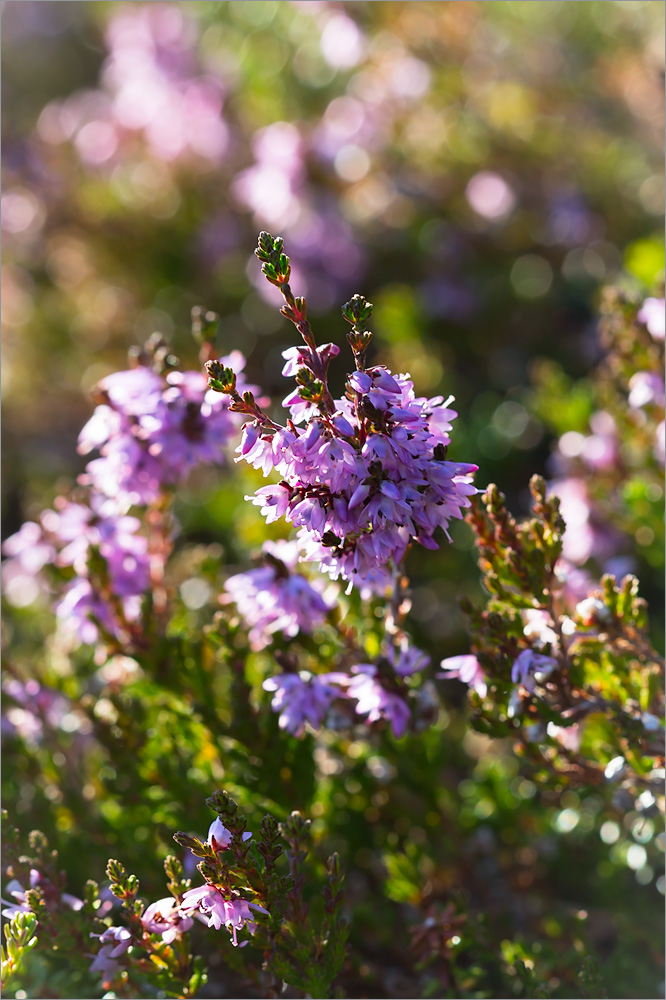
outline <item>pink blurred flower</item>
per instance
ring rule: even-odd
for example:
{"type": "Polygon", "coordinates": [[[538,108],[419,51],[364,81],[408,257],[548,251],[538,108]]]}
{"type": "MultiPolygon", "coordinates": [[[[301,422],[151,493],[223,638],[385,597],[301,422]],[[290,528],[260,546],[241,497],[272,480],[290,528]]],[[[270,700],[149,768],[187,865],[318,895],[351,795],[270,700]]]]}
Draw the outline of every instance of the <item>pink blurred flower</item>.
{"type": "Polygon", "coordinates": [[[471,654],[450,657],[442,660],[440,665],[445,672],[436,676],[441,679],[457,679],[471,687],[483,698],[487,692],[487,685],[485,675],[477,657],[471,654]]]}

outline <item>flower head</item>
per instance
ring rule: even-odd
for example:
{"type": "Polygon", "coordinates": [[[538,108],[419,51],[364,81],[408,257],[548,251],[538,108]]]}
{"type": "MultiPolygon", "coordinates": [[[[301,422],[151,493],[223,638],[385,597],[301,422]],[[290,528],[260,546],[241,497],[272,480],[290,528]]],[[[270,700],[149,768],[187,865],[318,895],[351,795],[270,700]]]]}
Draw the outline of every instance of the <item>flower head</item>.
{"type": "MultiPolygon", "coordinates": [[[[223,462],[223,448],[244,419],[231,411],[225,397],[208,389],[207,381],[203,373],[194,371],[173,371],[162,377],[149,368],[141,366],[109,375],[98,384],[98,392],[104,402],[100,403],[79,436],[79,453],[86,454],[99,449],[100,457],[89,462],[82,480],[103,496],[112,498],[121,511],[135,504],[146,505],[157,499],[163,489],[183,481],[194,466],[223,462]]],[[[246,360],[236,351],[221,360],[222,365],[233,365],[236,372],[242,373],[246,360]]],[[[237,382],[240,392],[248,389],[240,373],[237,382]]]]}
{"type": "Polygon", "coordinates": [[[165,897],[153,903],[148,906],[141,917],[141,922],[146,932],[150,934],[160,934],[165,943],[171,943],[192,927],[193,921],[191,917],[184,916],[180,911],[178,902],[172,897],[165,897]]]}
{"type": "Polygon", "coordinates": [[[411,717],[409,709],[403,696],[388,688],[380,677],[376,666],[369,664],[358,664],[352,668],[352,677],[348,678],[346,685],[347,696],[356,700],[355,712],[366,717],[366,722],[370,724],[384,718],[391,724],[395,737],[400,739],[405,733],[411,717]]]}
{"type": "Polygon", "coordinates": [[[411,643],[407,635],[403,634],[397,643],[389,645],[386,652],[386,658],[397,674],[402,677],[409,676],[427,667],[430,661],[430,657],[411,643]]]}
{"type": "Polygon", "coordinates": [[[484,672],[476,656],[469,654],[450,657],[442,660],[440,665],[445,672],[436,676],[443,679],[457,679],[471,687],[483,698],[487,692],[487,684],[484,672]]]}
{"type": "MultiPolygon", "coordinates": [[[[280,486],[261,488],[253,499],[270,522],[282,516],[296,526],[303,558],[317,562],[334,579],[342,577],[367,593],[382,593],[392,586],[394,569],[413,540],[427,548],[438,548],[433,536],[440,526],[446,534],[451,518],[460,518],[476,490],[470,479],[477,466],[446,461],[445,454],[454,412],[441,397],[416,397],[409,375],[394,375],[378,366],[349,375],[349,396],[332,401],[333,411],[328,415],[310,401],[304,409],[300,388],[287,399],[289,407],[299,407],[289,429],[277,429],[255,422],[246,424],[238,456],[268,474],[273,468],[283,477],[280,486]]],[[[287,360],[288,371],[309,352],[299,347],[287,360]]]]}
{"type": "Polygon", "coordinates": [[[319,590],[302,575],[294,572],[298,555],[297,547],[294,543],[280,542],[266,542],[263,547],[265,563],[262,567],[230,577],[225,584],[225,590],[229,600],[235,603],[241,616],[250,628],[249,636],[253,649],[260,649],[269,644],[274,634],[279,632],[291,639],[300,632],[308,633],[324,620],[330,609],[319,590]]]}
{"type": "Polygon", "coordinates": [[[638,320],[646,325],[649,332],[654,340],[664,340],[666,328],[665,309],[665,303],[663,298],[661,299],[650,297],[645,300],[637,315],[638,320]]]}
{"type": "Polygon", "coordinates": [[[521,683],[529,692],[533,692],[537,682],[546,678],[557,665],[557,659],[536,652],[530,648],[522,651],[515,660],[512,668],[511,679],[514,684],[521,683]]]}
{"type": "Polygon", "coordinates": [[[223,824],[219,817],[217,817],[211,824],[208,832],[207,841],[212,848],[216,853],[227,849],[232,839],[232,834],[223,824]]]}
{"type": "MultiPolygon", "coordinates": [[[[18,880],[12,879],[7,885],[6,892],[13,897],[14,901],[1,900],[5,907],[2,911],[2,915],[9,919],[17,913],[22,912],[32,912],[26,898],[27,893],[18,880]]],[[[59,897],[61,903],[63,903],[69,908],[76,911],[80,910],[84,904],[82,900],[68,893],[62,893],[59,897]]],[[[44,883],[44,879],[36,869],[31,869],[29,874],[30,890],[40,885],[44,885],[47,891],[52,888],[48,883],[44,883]]]]}
{"type": "Polygon", "coordinates": [[[249,902],[230,892],[225,894],[219,887],[206,883],[205,885],[185,891],[180,906],[180,912],[187,916],[192,915],[218,930],[223,926],[227,927],[231,934],[233,945],[242,947],[249,942],[244,941],[239,944],[236,933],[245,926],[251,935],[255,933],[256,923],[252,918],[252,910],[268,915],[268,910],[258,904],[249,902]]]}
{"type": "Polygon", "coordinates": [[[89,971],[100,973],[104,982],[113,978],[121,964],[116,960],[125,953],[132,943],[132,934],[128,928],[119,926],[112,926],[99,935],[93,933],[90,937],[98,937],[102,946],[92,962],[89,971]]]}
{"type": "Polygon", "coordinates": [[[266,679],[262,688],[275,693],[270,706],[280,714],[279,727],[297,736],[302,736],[306,722],[318,729],[322,724],[334,699],[344,694],[339,686],[348,680],[347,675],[340,673],[328,673],[314,676],[305,670],[298,673],[285,673],[266,679]]]}

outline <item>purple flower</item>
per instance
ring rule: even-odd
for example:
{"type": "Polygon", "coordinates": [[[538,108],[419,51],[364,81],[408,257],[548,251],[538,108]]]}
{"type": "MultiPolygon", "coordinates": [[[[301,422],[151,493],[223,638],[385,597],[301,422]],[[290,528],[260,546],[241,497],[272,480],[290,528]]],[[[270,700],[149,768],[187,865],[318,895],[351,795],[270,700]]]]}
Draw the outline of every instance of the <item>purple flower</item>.
{"type": "Polygon", "coordinates": [[[530,693],[534,691],[536,682],[545,679],[557,665],[557,660],[552,657],[537,653],[531,648],[522,651],[515,660],[512,668],[511,679],[514,684],[521,683],[530,693]]]}
{"type": "Polygon", "coordinates": [[[446,673],[436,675],[442,679],[457,679],[471,687],[483,698],[487,692],[487,685],[484,673],[476,656],[469,654],[450,657],[442,660],[440,665],[446,673]]]}
{"type": "Polygon", "coordinates": [[[611,555],[615,548],[614,539],[609,530],[597,525],[594,520],[591,502],[586,484],[583,480],[575,477],[554,480],[551,484],[551,490],[560,499],[560,509],[566,525],[563,541],[562,553],[565,560],[576,565],[583,565],[592,555],[601,560],[611,555]]]}
{"type": "Polygon", "coordinates": [[[61,142],[72,135],[75,148],[87,167],[103,168],[118,162],[131,146],[131,156],[156,158],[167,164],[177,160],[219,164],[226,152],[229,139],[228,127],[222,116],[223,90],[221,82],[213,75],[200,75],[196,64],[195,25],[186,13],[165,3],[155,3],[148,7],[125,8],[113,12],[106,30],[106,41],[109,52],[102,69],[102,89],[75,94],[63,102],[52,102],[47,108],[45,130],[51,141],[61,142]]]}
{"type": "Polygon", "coordinates": [[[398,675],[402,677],[409,676],[427,667],[430,661],[430,657],[415,646],[411,645],[408,637],[404,634],[397,645],[389,645],[386,654],[386,658],[398,675]]]}
{"type": "MultiPolygon", "coordinates": [[[[53,509],[44,511],[41,516],[41,526],[30,521],[8,540],[4,550],[11,555],[10,580],[14,579],[12,569],[34,573],[39,571],[47,562],[58,569],[71,567],[75,574],[54,608],[65,631],[79,642],[95,643],[100,631],[120,639],[125,637],[125,625],[139,617],[142,596],[150,586],[150,561],[147,538],[140,533],[141,523],[137,518],[120,514],[106,498],[95,492],[89,492],[87,503],[74,503],[63,497],[56,498],[53,509]]],[[[135,399],[133,409],[141,409],[135,399]]]]}
{"type": "Polygon", "coordinates": [[[105,599],[95,589],[87,578],[78,578],[66,590],[54,610],[64,634],[86,645],[94,644],[99,639],[100,629],[108,636],[123,638],[122,625],[105,599]]]}
{"type": "Polygon", "coordinates": [[[291,639],[301,631],[307,633],[323,622],[330,608],[318,590],[303,576],[292,572],[297,562],[298,550],[294,543],[282,542],[266,542],[263,547],[266,561],[265,566],[230,577],[225,584],[225,590],[229,600],[235,603],[241,616],[249,627],[249,638],[254,649],[261,649],[270,643],[274,634],[279,631],[291,639]]]}
{"type": "Polygon", "coordinates": [[[58,691],[41,685],[34,678],[23,681],[16,678],[6,677],[3,682],[2,689],[4,697],[10,699],[15,705],[5,705],[3,717],[3,735],[8,725],[22,739],[30,744],[36,744],[42,739],[45,726],[55,729],[61,728],[64,718],[81,734],[89,732],[89,724],[87,719],[75,710],[73,703],[58,691]]]}
{"type": "Polygon", "coordinates": [[[378,676],[377,667],[371,664],[359,664],[351,668],[353,676],[346,681],[347,696],[357,701],[355,708],[357,714],[367,716],[366,722],[370,724],[384,718],[391,723],[395,737],[399,738],[404,735],[411,717],[409,709],[404,699],[401,695],[387,689],[378,676]]]}
{"type": "Polygon", "coordinates": [[[110,927],[100,935],[91,933],[91,937],[98,937],[102,946],[91,964],[89,971],[100,973],[104,982],[111,980],[121,966],[117,959],[125,953],[132,943],[132,935],[129,929],[122,927],[110,927]]]}
{"type": "Polygon", "coordinates": [[[554,624],[550,614],[546,611],[538,609],[526,609],[520,613],[524,623],[523,634],[540,648],[549,643],[553,648],[557,648],[559,641],[557,634],[554,629],[554,624]]]}
{"type": "Polygon", "coordinates": [[[602,625],[607,624],[611,621],[612,617],[611,611],[600,599],[588,596],[582,601],[577,604],[575,611],[584,626],[590,627],[596,624],[602,625]]]}
{"type": "MultiPolygon", "coordinates": [[[[31,912],[25,898],[26,892],[16,878],[7,883],[6,892],[10,895],[14,897],[14,903],[3,899],[2,902],[6,907],[2,911],[2,916],[11,919],[16,913],[23,912],[31,912]]],[[[34,888],[40,883],[40,875],[37,870],[31,869],[29,874],[30,884],[30,888],[34,888]]]]}
{"type": "MultiPolygon", "coordinates": [[[[135,504],[146,505],[156,500],[164,489],[182,482],[197,465],[221,463],[224,458],[224,448],[245,418],[229,410],[229,402],[223,395],[209,390],[203,373],[195,371],[172,371],[163,378],[147,367],[139,367],[114,373],[101,381],[96,389],[103,399],[79,436],[79,453],[86,454],[99,449],[100,457],[89,462],[81,481],[90,485],[100,494],[113,499],[121,511],[135,504]]],[[[237,383],[239,391],[255,388],[246,385],[241,374],[246,362],[241,352],[235,351],[220,362],[240,373],[237,383]]]]}
{"type": "Polygon", "coordinates": [[[239,945],[237,938],[237,932],[246,926],[250,934],[255,934],[256,923],[252,918],[251,909],[268,915],[268,911],[258,904],[249,902],[230,893],[225,894],[219,887],[208,884],[185,891],[179,911],[187,916],[192,915],[218,930],[223,926],[227,927],[231,934],[233,945],[243,947],[249,942],[244,941],[239,945]]]}
{"type": "MultiPolygon", "coordinates": [[[[2,911],[2,915],[9,919],[19,912],[32,912],[26,900],[26,892],[16,878],[7,883],[6,892],[14,898],[14,902],[1,900],[5,907],[2,911]]],[[[60,902],[65,904],[69,908],[75,911],[80,910],[84,904],[82,900],[68,893],[62,893],[59,897],[60,902]]],[[[30,888],[34,888],[43,883],[43,878],[37,870],[31,869],[29,874],[30,888]]]]}
{"type": "MultiPolygon", "coordinates": [[[[470,481],[476,466],[445,461],[451,421],[457,414],[448,407],[452,399],[416,397],[408,375],[392,375],[385,367],[377,366],[349,375],[349,396],[332,401],[327,409],[300,395],[299,387],[286,398],[293,419],[288,429],[255,423],[245,428],[238,456],[267,475],[274,469],[283,479],[279,485],[259,489],[251,501],[260,507],[268,523],[283,517],[298,527],[298,540],[304,559],[319,562],[320,568],[334,579],[342,578],[359,587],[363,596],[383,592],[392,587],[394,570],[412,540],[430,549],[439,547],[433,536],[439,527],[446,531],[451,518],[461,518],[477,490],[470,481]]],[[[315,357],[309,347],[297,347],[285,352],[285,372],[292,375],[305,366],[319,379],[332,353],[326,344],[315,357]]]]}
{"type": "Polygon", "coordinates": [[[55,556],[55,549],[47,540],[41,526],[34,522],[25,522],[17,532],[6,539],[2,546],[2,553],[11,558],[19,560],[22,568],[31,575],[35,575],[48,563],[52,562],[55,556]]]}
{"type": "Polygon", "coordinates": [[[297,674],[285,673],[269,678],[262,685],[265,690],[275,692],[271,705],[273,711],[280,712],[279,727],[299,737],[303,734],[306,722],[316,728],[320,727],[334,699],[344,694],[339,685],[348,682],[347,675],[339,673],[330,673],[319,675],[312,675],[305,670],[297,674]]]}
{"type": "Polygon", "coordinates": [[[165,943],[170,943],[180,937],[194,925],[191,917],[185,916],[180,912],[178,901],[171,897],[166,897],[153,903],[148,906],[141,917],[141,922],[146,932],[150,934],[160,934],[165,943]]]}
{"type": "Polygon", "coordinates": [[[56,553],[55,547],[49,542],[41,526],[34,522],[24,522],[19,531],[6,539],[2,546],[2,552],[7,558],[2,565],[2,593],[12,605],[25,608],[47,590],[46,576],[41,572],[43,568],[54,561],[56,553]]]}

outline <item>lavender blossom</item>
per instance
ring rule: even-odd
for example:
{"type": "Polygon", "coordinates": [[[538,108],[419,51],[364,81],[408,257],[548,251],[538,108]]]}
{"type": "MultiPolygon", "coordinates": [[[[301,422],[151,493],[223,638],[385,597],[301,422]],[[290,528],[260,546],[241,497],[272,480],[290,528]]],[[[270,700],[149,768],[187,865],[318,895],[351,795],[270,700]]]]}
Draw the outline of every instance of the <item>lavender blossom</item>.
{"type": "Polygon", "coordinates": [[[38,130],[48,143],[61,143],[71,136],[78,154],[86,166],[99,169],[116,163],[129,153],[136,157],[137,146],[142,153],[168,163],[175,161],[218,163],[224,158],[229,142],[228,126],[221,116],[224,92],[220,81],[211,75],[201,75],[196,64],[195,23],[183,11],[168,4],[158,3],[121,9],[112,14],[105,34],[109,54],[102,69],[102,86],[101,90],[80,92],[62,102],[52,101],[41,116],[38,130]]]}
{"type": "Polygon", "coordinates": [[[44,566],[53,561],[55,554],[54,546],[48,542],[40,525],[30,521],[24,523],[18,531],[6,539],[2,546],[3,554],[11,558],[19,560],[24,571],[31,575],[36,575],[44,566]]]}
{"type": "Polygon", "coordinates": [[[524,622],[523,634],[540,648],[550,644],[554,649],[558,647],[559,641],[557,634],[554,629],[554,624],[553,620],[548,612],[540,609],[527,609],[521,612],[521,617],[524,622]]]}
{"type": "Polygon", "coordinates": [[[218,816],[210,825],[207,838],[208,843],[216,853],[225,850],[229,845],[232,839],[232,834],[222,823],[218,816]]]}
{"type": "MultiPolygon", "coordinates": [[[[32,912],[26,898],[27,890],[24,889],[18,880],[12,879],[7,885],[6,892],[13,897],[14,901],[1,900],[5,907],[1,912],[3,916],[10,920],[18,912],[32,912]]],[[[84,904],[82,900],[68,893],[61,893],[58,900],[74,911],[80,910],[84,904]]],[[[44,884],[44,880],[37,870],[31,869],[29,874],[30,890],[44,884]]]]}
{"type": "Polygon", "coordinates": [[[171,897],[165,897],[149,905],[141,917],[141,922],[146,932],[150,934],[160,934],[164,942],[169,944],[180,937],[194,925],[191,917],[185,916],[180,912],[178,901],[171,897]]]}
{"type": "Polygon", "coordinates": [[[91,933],[91,937],[98,937],[102,946],[92,962],[89,971],[100,974],[104,982],[108,982],[119,970],[120,964],[117,960],[132,945],[132,934],[128,928],[118,926],[109,928],[100,935],[91,933]]]}
{"type": "Polygon", "coordinates": [[[657,372],[641,371],[632,375],[629,381],[629,387],[628,406],[633,409],[640,409],[649,405],[663,408],[665,400],[665,391],[663,374],[657,372]]]}
{"type": "Polygon", "coordinates": [[[528,692],[532,693],[537,682],[546,678],[557,665],[557,660],[552,657],[537,653],[532,649],[525,649],[518,655],[512,667],[511,679],[514,684],[521,683],[528,692]]]}
{"type": "MultiPolygon", "coordinates": [[[[223,461],[225,446],[243,419],[230,411],[227,400],[208,389],[203,373],[172,371],[164,379],[149,368],[139,367],[110,375],[98,384],[98,393],[103,400],[80,434],[78,449],[82,455],[98,449],[101,457],[91,460],[81,480],[103,496],[114,500],[119,511],[123,512],[133,505],[147,505],[156,500],[165,488],[182,482],[193,468],[201,464],[215,464],[223,461]]],[[[221,360],[242,373],[246,360],[236,351],[221,360]]],[[[241,377],[237,381],[242,392],[247,388],[241,377]]]]}
{"type": "Polygon", "coordinates": [[[555,480],[551,484],[551,490],[560,499],[560,509],[566,525],[563,541],[562,555],[568,562],[579,566],[585,563],[592,555],[602,561],[612,555],[616,548],[616,542],[613,530],[599,524],[595,519],[592,504],[586,484],[581,478],[572,477],[555,480]]]}
{"type": "Polygon", "coordinates": [[[306,671],[301,671],[297,674],[285,673],[269,678],[263,682],[264,690],[275,692],[271,705],[273,711],[280,712],[279,726],[298,737],[303,735],[305,724],[308,723],[316,728],[321,726],[334,698],[345,695],[338,685],[345,684],[348,680],[347,675],[342,673],[328,673],[320,675],[313,675],[306,671]]]}
{"type": "Polygon", "coordinates": [[[403,737],[411,718],[409,708],[401,695],[387,688],[379,675],[377,667],[371,664],[359,664],[352,667],[352,675],[346,683],[347,696],[356,700],[355,712],[366,717],[366,722],[370,724],[384,718],[391,724],[395,738],[403,737]]]}
{"type": "Polygon", "coordinates": [[[2,682],[2,691],[5,701],[2,720],[3,736],[8,732],[14,732],[23,740],[29,744],[36,745],[43,739],[45,727],[56,730],[61,728],[65,719],[71,731],[76,731],[82,736],[89,734],[91,728],[90,723],[86,716],[76,710],[74,704],[58,691],[40,684],[33,678],[24,681],[14,677],[7,676],[2,682]],[[5,704],[7,699],[16,704],[5,704]]]}
{"type": "Polygon", "coordinates": [[[225,590],[229,600],[235,603],[241,616],[249,627],[249,637],[253,649],[261,649],[270,643],[274,634],[280,632],[290,639],[300,632],[309,633],[323,621],[331,608],[320,592],[303,576],[294,572],[298,556],[298,548],[294,543],[280,542],[266,542],[262,548],[265,560],[265,566],[230,577],[225,584],[225,590]]]}
{"type": "MultiPolygon", "coordinates": [[[[28,904],[26,901],[26,892],[18,880],[13,879],[6,885],[6,892],[14,898],[14,901],[1,900],[5,907],[1,912],[4,917],[11,919],[16,913],[23,912],[31,912],[28,904]]],[[[39,872],[35,869],[31,869],[29,874],[30,888],[35,888],[39,883],[41,879],[39,872]]]]}
{"type": "Polygon", "coordinates": [[[469,654],[450,657],[441,661],[440,665],[445,672],[436,676],[442,679],[457,679],[471,687],[483,698],[487,693],[487,684],[484,672],[476,656],[469,654]]]}
{"type": "Polygon", "coordinates": [[[87,503],[73,503],[65,498],[57,498],[53,510],[47,510],[41,516],[42,545],[50,550],[52,564],[56,567],[71,567],[77,575],[68,585],[55,607],[55,612],[65,631],[78,641],[88,644],[96,642],[101,628],[105,634],[118,638],[122,637],[127,623],[137,620],[140,614],[142,595],[147,591],[150,581],[150,567],[147,539],[138,532],[142,524],[136,517],[117,515],[99,494],[90,494],[87,503]],[[103,560],[104,570],[100,576],[99,557],[103,560]]]}
{"type": "MultiPolygon", "coordinates": [[[[283,477],[279,486],[263,487],[251,498],[270,522],[282,516],[298,527],[298,540],[305,559],[319,562],[320,568],[334,579],[341,577],[361,587],[363,593],[383,593],[392,587],[394,567],[402,560],[412,539],[430,549],[439,547],[433,537],[438,526],[447,534],[450,518],[460,518],[476,489],[470,482],[476,466],[445,461],[453,412],[449,407],[450,399],[415,397],[411,380],[405,375],[392,376],[385,368],[379,366],[350,375],[348,397],[334,401],[331,414],[316,410],[296,393],[286,399],[294,412],[290,429],[262,426],[259,420],[245,425],[238,456],[267,475],[273,468],[283,477]],[[306,420],[301,430],[295,422],[306,420]]],[[[288,355],[288,371],[307,353],[300,348],[288,355]]],[[[329,357],[323,357],[319,348],[310,364],[325,369],[329,357]]]]}
{"type": "Polygon", "coordinates": [[[226,893],[218,887],[207,883],[202,886],[188,890],[184,893],[180,908],[180,913],[186,916],[191,915],[217,930],[224,926],[230,930],[233,945],[242,947],[248,944],[248,940],[238,943],[237,934],[245,925],[250,934],[254,934],[257,926],[252,917],[252,910],[268,915],[268,911],[258,904],[249,902],[230,892],[226,893]]]}
{"type": "Polygon", "coordinates": [[[387,649],[385,656],[389,663],[400,677],[409,676],[427,667],[430,661],[430,657],[419,649],[411,644],[409,638],[403,634],[396,645],[390,644],[387,649]]]}
{"type": "Polygon", "coordinates": [[[609,624],[612,618],[610,610],[602,601],[597,598],[589,596],[577,604],[575,610],[576,614],[584,626],[589,627],[594,625],[609,624]]]}
{"type": "Polygon", "coordinates": [[[35,522],[29,521],[23,524],[18,532],[8,537],[2,545],[2,554],[7,557],[2,566],[2,593],[12,605],[24,608],[38,598],[47,588],[47,582],[42,570],[54,561],[56,552],[54,546],[48,542],[40,525],[35,522]]]}

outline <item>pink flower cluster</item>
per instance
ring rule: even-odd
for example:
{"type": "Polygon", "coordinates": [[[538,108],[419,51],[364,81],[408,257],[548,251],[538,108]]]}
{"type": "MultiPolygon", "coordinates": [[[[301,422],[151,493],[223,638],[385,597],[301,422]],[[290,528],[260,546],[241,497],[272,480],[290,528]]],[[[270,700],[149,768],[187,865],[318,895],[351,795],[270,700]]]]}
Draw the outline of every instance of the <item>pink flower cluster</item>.
{"type": "Polygon", "coordinates": [[[237,893],[226,892],[216,885],[207,884],[188,890],[184,895],[180,907],[180,912],[185,915],[191,914],[209,926],[219,930],[224,925],[230,930],[233,946],[242,947],[248,944],[247,939],[239,944],[237,938],[238,932],[245,926],[251,935],[255,933],[256,923],[252,918],[252,910],[268,915],[268,911],[260,905],[243,899],[237,893]]]}
{"type": "Polygon", "coordinates": [[[348,704],[355,702],[353,710],[356,715],[363,717],[368,725],[383,719],[391,725],[397,739],[406,733],[411,715],[406,699],[407,691],[402,679],[419,671],[428,665],[430,659],[414,646],[403,636],[398,645],[388,645],[385,654],[376,664],[360,663],[352,666],[350,673],[340,671],[314,675],[307,671],[283,674],[268,678],[263,684],[264,689],[274,693],[272,709],[280,714],[279,727],[300,737],[307,723],[314,728],[321,727],[335,699],[343,699],[348,704]]]}
{"type": "Polygon", "coordinates": [[[295,571],[298,559],[298,548],[294,542],[265,542],[262,548],[264,555],[264,566],[232,576],[225,583],[226,598],[236,604],[239,613],[249,627],[249,637],[253,649],[261,649],[270,643],[275,633],[280,632],[291,639],[301,632],[309,633],[325,619],[330,607],[319,590],[303,576],[295,571]]]}
{"type": "MultiPolygon", "coordinates": [[[[74,572],[54,610],[65,632],[83,643],[92,644],[103,634],[121,641],[127,638],[127,626],[140,618],[142,597],[150,587],[150,566],[161,554],[149,551],[148,539],[140,531],[142,521],[126,512],[134,506],[147,506],[160,500],[166,490],[184,480],[192,469],[201,464],[223,462],[224,448],[243,418],[231,412],[226,399],[208,389],[204,374],[194,371],[170,371],[164,377],[145,365],[108,375],[97,386],[100,402],[79,436],[79,450],[83,455],[99,449],[100,455],[89,462],[79,481],[87,490],[80,503],[61,498],[35,522],[27,522],[4,543],[6,596],[21,606],[38,595],[40,572],[49,565],[74,572]]],[[[240,352],[234,352],[225,360],[242,370],[246,361],[240,352]]]]}
{"type": "MultiPolygon", "coordinates": [[[[252,910],[268,915],[268,911],[263,906],[243,899],[237,891],[207,882],[203,885],[186,890],[179,905],[172,899],[161,900],[147,908],[141,920],[149,933],[161,932],[159,926],[154,927],[155,915],[160,907],[169,926],[162,934],[163,940],[172,940],[181,931],[187,930],[193,925],[192,917],[218,930],[223,926],[228,927],[234,947],[244,947],[249,941],[238,942],[237,934],[245,926],[250,934],[254,934],[257,926],[253,918],[252,910]]],[[[207,842],[216,854],[225,851],[232,842],[232,834],[217,816],[209,828],[207,842]]],[[[251,832],[245,832],[240,839],[245,841],[252,838],[251,832]]]]}
{"type": "Polygon", "coordinates": [[[75,576],[67,585],[54,610],[66,631],[86,644],[96,642],[100,629],[116,637],[122,632],[123,624],[136,620],[140,614],[141,596],[149,586],[149,560],[147,539],[138,533],[141,525],[138,518],[117,513],[99,494],[91,494],[87,503],[74,503],[63,497],[57,498],[53,509],[42,512],[39,522],[26,522],[17,533],[6,540],[2,551],[9,556],[9,577],[18,573],[37,575],[47,565],[74,571],[75,576]],[[104,580],[98,572],[100,556],[105,566],[104,580]]]}
{"type": "MultiPolygon", "coordinates": [[[[113,498],[122,510],[134,505],[146,505],[157,499],[164,488],[183,481],[192,468],[200,464],[222,462],[224,445],[239,426],[238,417],[231,413],[226,400],[216,393],[208,391],[204,374],[194,371],[173,371],[163,377],[146,366],[117,372],[103,379],[97,387],[101,402],[79,436],[79,452],[85,455],[98,448],[102,456],[89,461],[82,481],[104,496],[113,498]]],[[[242,371],[246,360],[236,351],[224,360],[242,371]]]]}
{"type": "MultiPolygon", "coordinates": [[[[92,933],[90,937],[98,937],[102,947],[94,957],[89,971],[99,973],[105,982],[113,978],[120,968],[119,958],[134,944],[146,944],[141,935],[158,935],[165,944],[173,944],[192,928],[195,919],[217,930],[224,926],[229,929],[234,947],[244,947],[249,941],[238,942],[238,934],[245,926],[250,934],[254,934],[257,926],[252,911],[269,914],[263,906],[243,899],[237,891],[207,882],[203,885],[185,891],[181,900],[171,897],[162,898],[147,906],[140,918],[141,928],[138,935],[124,926],[110,926],[100,935],[92,933]]],[[[232,834],[217,817],[210,825],[206,841],[216,853],[226,851],[232,840],[232,834]]],[[[62,900],[77,910],[83,905],[81,901],[63,894],[62,900]]],[[[15,883],[10,883],[9,889],[15,897],[22,898],[24,894],[11,889],[15,883]]],[[[242,841],[249,840],[253,834],[247,832],[242,835],[242,841]]],[[[3,911],[3,915],[12,915],[7,911],[3,911]]],[[[22,907],[12,907],[12,912],[22,907]]]]}
{"type": "MultiPolygon", "coordinates": [[[[283,401],[291,412],[287,428],[257,420],[246,423],[238,451],[243,459],[266,475],[273,469],[283,477],[279,484],[260,488],[250,500],[260,507],[268,523],[284,518],[298,527],[298,540],[305,560],[318,561],[320,568],[334,579],[342,578],[360,587],[363,594],[384,593],[393,585],[394,571],[413,540],[432,550],[438,547],[433,535],[440,526],[446,534],[450,518],[460,518],[476,489],[470,482],[475,465],[447,461],[445,455],[455,411],[449,408],[450,399],[416,397],[409,375],[392,376],[386,368],[377,366],[350,375],[345,398],[332,400],[328,411],[307,399],[299,388],[283,401]]],[[[339,348],[329,343],[316,350],[298,347],[285,351],[284,375],[295,375],[303,383],[302,371],[322,371],[339,348]]]]}

